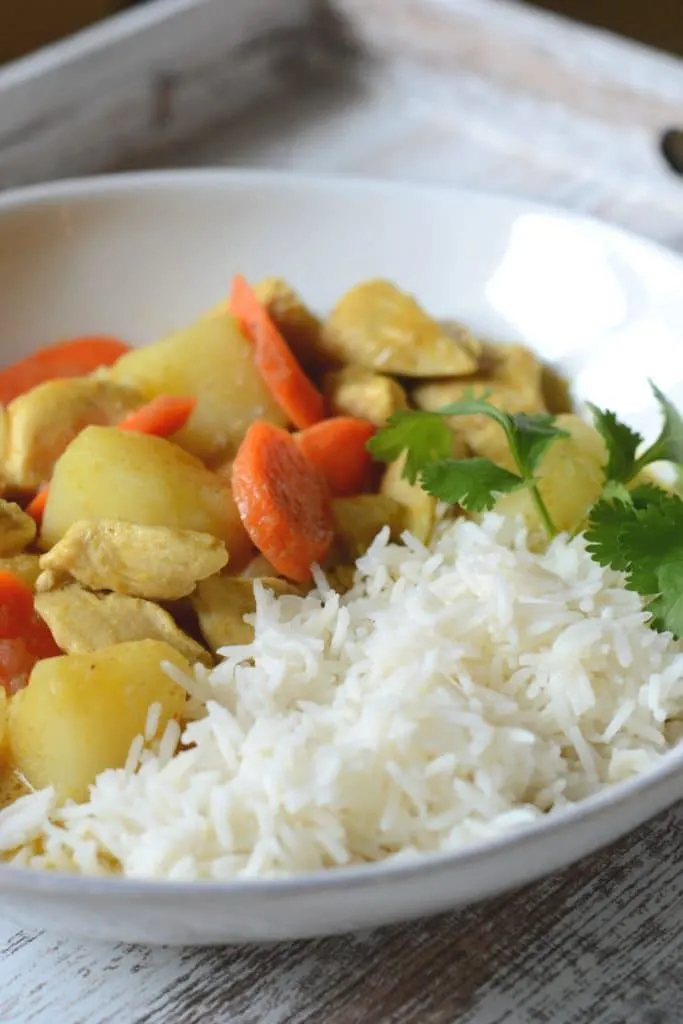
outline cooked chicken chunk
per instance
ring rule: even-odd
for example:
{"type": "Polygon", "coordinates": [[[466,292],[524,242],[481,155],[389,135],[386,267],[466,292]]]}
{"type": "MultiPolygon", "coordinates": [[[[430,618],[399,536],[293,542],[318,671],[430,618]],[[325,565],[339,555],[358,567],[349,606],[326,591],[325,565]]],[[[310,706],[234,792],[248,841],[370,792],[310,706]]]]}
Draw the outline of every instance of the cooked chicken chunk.
{"type": "Polygon", "coordinates": [[[321,325],[317,317],[309,311],[298,294],[289,285],[285,280],[275,277],[267,277],[258,282],[254,290],[285,338],[301,365],[308,371],[314,373],[328,367],[331,363],[322,350],[320,345],[321,325]]]}
{"type": "Polygon", "coordinates": [[[17,504],[0,499],[0,558],[19,554],[36,538],[36,525],[33,519],[24,512],[17,504]]]}
{"type": "MultiPolygon", "coordinates": [[[[197,615],[202,633],[211,648],[217,651],[221,646],[248,644],[253,640],[253,627],[244,621],[244,616],[255,611],[254,581],[244,578],[225,576],[214,576],[199,583],[192,597],[192,603],[197,615]]],[[[296,594],[300,592],[297,587],[280,578],[264,577],[259,581],[277,595],[296,594]]]]}
{"type": "Polygon", "coordinates": [[[5,571],[9,572],[25,581],[32,588],[34,588],[40,572],[39,562],[40,558],[39,554],[26,553],[21,553],[12,556],[0,558],[0,571],[5,571]]]}
{"type": "Polygon", "coordinates": [[[399,383],[393,379],[358,366],[349,366],[340,370],[331,372],[325,375],[323,385],[324,392],[330,412],[336,415],[348,415],[367,420],[378,427],[383,427],[390,416],[399,409],[408,408],[406,393],[399,383]]]}
{"type": "Polygon", "coordinates": [[[93,590],[107,590],[153,600],[174,600],[191,593],[197,582],[221,570],[229,558],[224,542],[208,534],[157,526],[143,526],[115,520],[82,520],[72,525],[61,540],[41,558],[41,568],[45,571],[38,581],[38,590],[51,589],[55,584],[70,578],[93,590]]]}
{"type": "Polygon", "coordinates": [[[339,362],[362,366],[377,371],[412,377],[450,377],[471,374],[477,370],[480,345],[464,326],[457,337],[447,332],[423,310],[414,298],[387,281],[371,280],[355,286],[342,297],[323,326],[322,343],[326,353],[339,362]]]}
{"type": "Polygon", "coordinates": [[[56,590],[36,595],[35,608],[50,630],[58,646],[67,654],[82,654],[115,644],[148,639],[165,641],[192,663],[199,662],[210,666],[214,663],[209,653],[198,643],[181,630],[167,611],[150,601],[121,594],[94,594],[73,583],[56,590]]]}
{"type": "MultiPolygon", "coordinates": [[[[487,400],[497,407],[509,413],[537,413],[545,411],[543,391],[543,367],[534,354],[522,345],[490,344],[486,348],[480,373],[465,380],[434,381],[420,385],[413,390],[412,397],[417,407],[431,412],[439,410],[449,403],[461,400],[469,390],[477,397],[486,395],[487,400]]],[[[492,451],[497,450],[504,442],[503,429],[488,417],[476,415],[463,417],[453,417],[450,422],[453,429],[467,444],[475,454],[494,458],[492,451]]]]}
{"type": "Polygon", "coordinates": [[[87,425],[115,425],[128,413],[142,404],[143,399],[137,391],[104,379],[90,378],[76,378],[49,381],[34,388],[12,401],[7,408],[3,462],[4,471],[8,484],[18,490],[34,490],[51,477],[55,462],[77,434],[87,425]]]}

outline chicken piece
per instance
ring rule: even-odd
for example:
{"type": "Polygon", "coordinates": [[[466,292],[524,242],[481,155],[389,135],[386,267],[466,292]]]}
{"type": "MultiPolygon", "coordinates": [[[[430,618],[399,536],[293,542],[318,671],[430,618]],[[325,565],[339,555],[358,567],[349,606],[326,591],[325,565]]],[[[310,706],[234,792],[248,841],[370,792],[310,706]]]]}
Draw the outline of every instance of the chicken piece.
{"type": "Polygon", "coordinates": [[[40,555],[26,552],[11,556],[0,558],[0,571],[5,571],[10,572],[24,581],[33,589],[40,574],[40,555]]]}
{"type": "Polygon", "coordinates": [[[407,396],[400,384],[392,378],[358,366],[348,366],[340,370],[327,373],[323,380],[323,391],[331,414],[352,416],[369,421],[378,427],[383,427],[390,416],[398,410],[408,408],[407,396]]]}
{"type": "MultiPolygon", "coordinates": [[[[244,621],[244,616],[255,612],[254,580],[227,576],[214,576],[200,582],[192,598],[192,604],[197,615],[202,633],[209,646],[215,651],[224,646],[252,643],[254,632],[252,626],[244,621]]],[[[277,577],[262,577],[259,582],[278,595],[294,595],[302,593],[295,585],[277,577]]]]}
{"type": "Polygon", "coordinates": [[[268,277],[261,280],[255,287],[255,293],[267,310],[271,318],[279,329],[299,362],[307,372],[314,374],[330,367],[330,361],[321,349],[321,324],[317,317],[307,308],[298,294],[282,278],[268,277]]]}
{"type": "MultiPolygon", "coordinates": [[[[413,390],[412,397],[418,408],[433,412],[452,402],[461,401],[469,391],[477,397],[486,395],[487,401],[504,411],[511,413],[539,413],[545,411],[542,382],[543,366],[530,350],[520,345],[489,344],[485,350],[481,373],[466,380],[433,381],[420,385],[413,390]]],[[[504,439],[501,427],[485,415],[451,417],[449,422],[454,431],[475,454],[493,458],[489,451],[499,448],[504,439]]]]}
{"type": "Polygon", "coordinates": [[[0,557],[7,557],[19,554],[35,539],[37,530],[35,521],[22,510],[18,504],[0,499],[0,557]]]}
{"type": "Polygon", "coordinates": [[[36,595],[35,608],[50,630],[58,646],[67,654],[82,654],[116,644],[147,639],[165,641],[191,663],[199,662],[210,667],[214,662],[207,650],[181,630],[167,611],[156,604],[146,600],[121,594],[100,594],[87,591],[75,583],[59,589],[36,595]]]}
{"type": "Polygon", "coordinates": [[[423,310],[414,298],[386,280],[370,280],[355,286],[342,297],[323,326],[322,343],[325,352],[338,362],[361,366],[384,373],[393,373],[410,377],[451,377],[472,374],[477,370],[481,345],[463,326],[458,337],[449,334],[423,310]]]}
{"type": "Polygon", "coordinates": [[[4,446],[4,472],[9,486],[21,491],[33,491],[50,478],[56,461],[79,432],[88,425],[114,425],[144,401],[139,392],[111,381],[97,378],[75,378],[49,381],[36,387],[14,399],[7,407],[4,446]]]}
{"type": "Polygon", "coordinates": [[[400,503],[387,495],[376,494],[334,499],[331,504],[335,527],[335,539],[332,550],[326,561],[326,567],[353,562],[365,552],[383,526],[389,525],[392,539],[397,540],[406,527],[405,510],[400,503]]]}
{"type": "Polygon", "coordinates": [[[176,600],[192,592],[197,582],[220,571],[229,559],[224,542],[208,534],[165,527],[145,526],[114,520],[82,520],[73,524],[58,543],[40,559],[42,573],[36,588],[43,592],[70,577],[92,590],[107,590],[153,600],[176,600]]]}

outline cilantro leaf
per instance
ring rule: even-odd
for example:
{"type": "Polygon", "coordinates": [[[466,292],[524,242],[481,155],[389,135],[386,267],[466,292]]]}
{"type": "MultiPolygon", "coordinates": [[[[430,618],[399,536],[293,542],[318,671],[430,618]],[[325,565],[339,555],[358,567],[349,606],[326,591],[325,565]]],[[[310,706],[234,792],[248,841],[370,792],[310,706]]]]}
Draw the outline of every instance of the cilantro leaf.
{"type": "Polygon", "coordinates": [[[625,484],[616,481],[612,479],[608,479],[604,485],[601,494],[601,499],[608,502],[619,501],[628,504],[632,504],[632,493],[625,484]]]}
{"type": "Polygon", "coordinates": [[[440,414],[410,410],[402,410],[393,414],[389,419],[386,427],[375,434],[367,443],[367,449],[375,460],[383,462],[393,462],[406,452],[406,459],[402,475],[411,483],[415,483],[422,468],[430,462],[447,458],[452,452],[453,441],[450,429],[440,414]]]}
{"type": "Polygon", "coordinates": [[[683,419],[676,408],[666,396],[651,380],[650,386],[661,408],[664,422],[660,433],[657,438],[636,461],[633,476],[648,465],[660,461],[667,461],[679,466],[683,465],[683,419]]]}
{"type": "Polygon", "coordinates": [[[421,473],[421,482],[425,492],[452,504],[458,504],[467,510],[478,512],[491,509],[494,505],[498,495],[518,490],[527,486],[526,482],[519,476],[503,468],[486,458],[447,459],[425,465],[421,473]]]}
{"type": "Polygon", "coordinates": [[[626,575],[627,586],[649,600],[648,607],[653,617],[652,623],[655,628],[669,630],[677,636],[683,636],[683,501],[678,497],[655,488],[636,489],[636,500],[648,499],[648,503],[638,505],[617,501],[611,502],[601,501],[591,510],[590,521],[586,534],[589,551],[599,563],[623,571],[626,575]]]}
{"type": "Polygon", "coordinates": [[[636,453],[643,440],[642,436],[627,425],[619,421],[615,413],[608,410],[602,410],[588,402],[594,421],[594,425],[605,441],[608,455],[608,459],[605,471],[607,479],[619,483],[626,483],[636,474],[636,453]]]}
{"type": "Polygon", "coordinates": [[[618,500],[610,501],[602,499],[591,508],[589,521],[585,534],[588,550],[592,556],[600,565],[624,572],[628,570],[630,563],[629,557],[621,547],[621,534],[625,521],[636,514],[632,504],[618,500]]]}
{"type": "Polygon", "coordinates": [[[658,572],[658,595],[649,603],[648,608],[653,617],[652,624],[656,629],[669,631],[678,637],[683,636],[683,558],[675,562],[668,562],[661,566],[658,572]]]}
{"type": "Polygon", "coordinates": [[[568,433],[555,425],[555,418],[548,414],[533,414],[520,413],[509,416],[514,447],[518,463],[530,476],[536,470],[546,450],[550,444],[559,439],[569,437],[568,433]]]}

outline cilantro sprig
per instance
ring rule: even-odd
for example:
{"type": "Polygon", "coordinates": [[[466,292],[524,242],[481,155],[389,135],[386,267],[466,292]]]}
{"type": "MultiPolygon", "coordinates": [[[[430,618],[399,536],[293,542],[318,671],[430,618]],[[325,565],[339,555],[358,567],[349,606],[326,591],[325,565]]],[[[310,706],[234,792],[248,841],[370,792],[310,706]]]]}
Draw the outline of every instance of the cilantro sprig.
{"type": "Polygon", "coordinates": [[[397,412],[388,420],[388,425],[368,443],[369,450],[377,461],[392,462],[405,452],[404,476],[413,484],[418,478],[424,490],[436,497],[474,512],[491,509],[500,495],[528,488],[541,520],[549,537],[554,537],[556,530],[538,487],[535,473],[549,445],[568,434],[555,425],[554,417],[547,414],[510,414],[499,409],[484,398],[469,397],[447,405],[436,413],[411,410],[397,412]],[[517,472],[511,472],[487,458],[456,459],[448,457],[452,449],[452,434],[445,417],[483,415],[499,424],[505,435],[517,472]]]}
{"type": "MultiPolygon", "coordinates": [[[[585,536],[590,553],[599,564],[624,572],[627,586],[645,598],[654,628],[668,630],[683,639],[683,499],[653,484],[637,483],[643,469],[657,462],[670,462],[683,482],[683,417],[657,386],[650,384],[663,416],[659,436],[647,447],[641,434],[619,420],[614,412],[590,405],[595,427],[604,439],[607,455],[601,496],[589,511],[585,536]]],[[[549,538],[557,533],[538,486],[538,469],[549,446],[567,435],[550,415],[508,414],[481,397],[468,396],[435,412],[398,411],[367,445],[377,461],[390,462],[404,456],[403,475],[412,483],[418,481],[426,492],[474,513],[492,509],[499,496],[527,488],[549,538]],[[515,471],[481,457],[458,459],[452,457],[453,440],[447,417],[483,415],[499,424],[506,438],[515,471]]]]}

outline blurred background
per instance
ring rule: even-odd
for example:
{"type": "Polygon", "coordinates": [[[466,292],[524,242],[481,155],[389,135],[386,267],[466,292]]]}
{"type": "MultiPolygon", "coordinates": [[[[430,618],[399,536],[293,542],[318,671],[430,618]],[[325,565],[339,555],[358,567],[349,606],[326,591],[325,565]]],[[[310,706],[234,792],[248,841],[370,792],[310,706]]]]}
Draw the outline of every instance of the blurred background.
{"type": "MultiPolygon", "coordinates": [[[[0,33],[0,62],[11,60],[96,22],[127,7],[134,6],[147,0],[0,0],[2,7],[2,29],[0,33]]],[[[560,13],[591,24],[607,28],[643,42],[683,56],[683,0],[630,0],[540,0],[532,5],[560,13]]]]}

